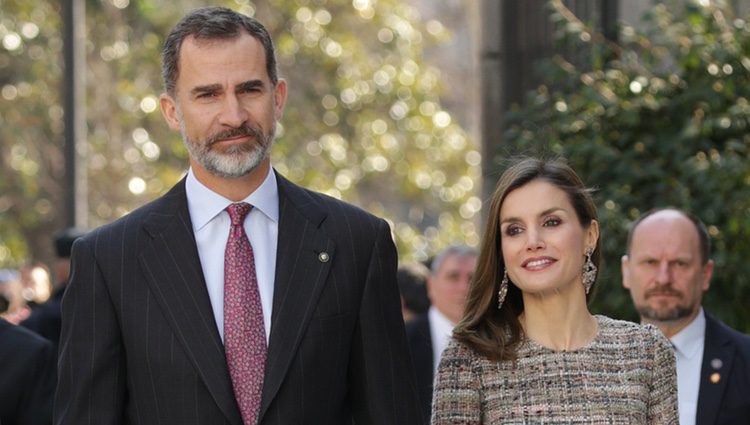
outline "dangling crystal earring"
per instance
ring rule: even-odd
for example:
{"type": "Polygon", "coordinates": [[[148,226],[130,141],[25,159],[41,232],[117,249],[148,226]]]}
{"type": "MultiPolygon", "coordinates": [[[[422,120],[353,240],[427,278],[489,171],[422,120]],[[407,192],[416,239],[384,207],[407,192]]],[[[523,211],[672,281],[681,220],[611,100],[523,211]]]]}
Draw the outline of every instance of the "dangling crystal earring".
{"type": "Polygon", "coordinates": [[[507,270],[505,270],[504,273],[498,292],[498,309],[500,309],[501,308],[508,291],[508,284],[509,280],[507,270]]]}
{"type": "Polygon", "coordinates": [[[597,268],[592,261],[593,248],[589,247],[585,253],[586,258],[585,262],[583,266],[583,270],[582,279],[586,294],[588,295],[596,279],[598,269],[597,268]]]}

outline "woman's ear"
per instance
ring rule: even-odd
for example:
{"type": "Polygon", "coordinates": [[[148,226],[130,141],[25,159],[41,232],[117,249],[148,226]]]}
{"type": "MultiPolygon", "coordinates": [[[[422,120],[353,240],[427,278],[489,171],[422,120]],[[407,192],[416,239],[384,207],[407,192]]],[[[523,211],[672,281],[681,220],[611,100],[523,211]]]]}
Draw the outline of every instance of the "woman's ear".
{"type": "Polygon", "coordinates": [[[588,226],[586,238],[586,246],[595,248],[597,244],[600,235],[600,231],[598,221],[592,219],[590,225],[588,226]]]}

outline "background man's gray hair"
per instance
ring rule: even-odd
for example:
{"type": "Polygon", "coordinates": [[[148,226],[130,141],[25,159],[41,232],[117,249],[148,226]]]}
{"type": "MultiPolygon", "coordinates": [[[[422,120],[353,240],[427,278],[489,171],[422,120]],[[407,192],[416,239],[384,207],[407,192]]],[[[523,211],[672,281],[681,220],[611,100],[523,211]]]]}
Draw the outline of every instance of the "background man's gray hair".
{"type": "Polygon", "coordinates": [[[478,257],[478,252],[474,248],[464,245],[457,245],[459,244],[449,246],[438,253],[435,257],[431,263],[431,272],[434,274],[439,270],[446,258],[455,256],[462,257],[478,257]]]}

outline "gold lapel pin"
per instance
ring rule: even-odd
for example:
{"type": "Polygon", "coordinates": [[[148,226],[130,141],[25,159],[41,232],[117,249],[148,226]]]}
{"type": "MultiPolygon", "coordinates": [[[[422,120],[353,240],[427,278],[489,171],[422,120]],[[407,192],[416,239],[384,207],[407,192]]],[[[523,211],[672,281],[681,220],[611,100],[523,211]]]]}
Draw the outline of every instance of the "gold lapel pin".
{"type": "Polygon", "coordinates": [[[716,372],[710,375],[710,379],[711,383],[716,384],[718,384],[721,378],[720,374],[716,372]]]}
{"type": "Polygon", "coordinates": [[[328,253],[326,252],[321,252],[320,254],[319,252],[318,258],[320,262],[325,263],[329,261],[330,257],[328,253]]]}

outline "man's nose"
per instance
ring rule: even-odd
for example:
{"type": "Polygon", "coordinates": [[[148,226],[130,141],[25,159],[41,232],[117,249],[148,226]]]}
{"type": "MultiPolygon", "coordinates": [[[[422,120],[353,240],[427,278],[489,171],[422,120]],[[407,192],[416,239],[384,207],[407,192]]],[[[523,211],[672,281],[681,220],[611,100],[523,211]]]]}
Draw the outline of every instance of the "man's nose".
{"type": "Polygon", "coordinates": [[[248,112],[243,106],[237,96],[232,94],[225,97],[220,116],[220,124],[230,127],[235,128],[239,127],[248,120],[249,116],[248,112]]]}
{"type": "Polygon", "coordinates": [[[656,278],[656,282],[661,285],[663,285],[671,283],[671,271],[670,266],[668,261],[661,261],[658,266],[656,278]]]}

